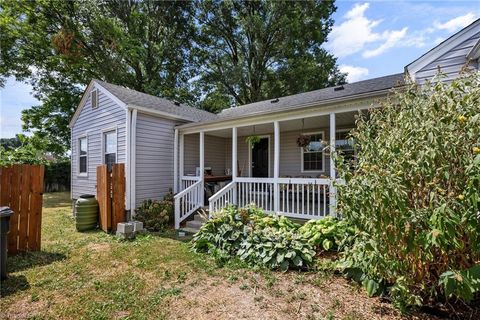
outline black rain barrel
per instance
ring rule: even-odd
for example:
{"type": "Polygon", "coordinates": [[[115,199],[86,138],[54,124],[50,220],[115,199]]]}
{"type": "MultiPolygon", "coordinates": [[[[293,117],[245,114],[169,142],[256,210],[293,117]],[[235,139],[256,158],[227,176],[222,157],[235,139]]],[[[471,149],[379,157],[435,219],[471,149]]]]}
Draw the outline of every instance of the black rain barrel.
{"type": "Polygon", "coordinates": [[[90,230],[96,228],[98,221],[98,201],[96,200],[94,195],[81,195],[77,200],[75,204],[76,216],[76,227],[77,231],[85,231],[90,230]]]}

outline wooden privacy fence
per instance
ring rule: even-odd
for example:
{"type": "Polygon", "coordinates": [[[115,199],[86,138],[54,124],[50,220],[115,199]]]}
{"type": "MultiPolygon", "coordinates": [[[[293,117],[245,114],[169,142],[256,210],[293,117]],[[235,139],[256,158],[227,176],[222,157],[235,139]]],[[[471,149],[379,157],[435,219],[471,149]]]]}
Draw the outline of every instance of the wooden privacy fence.
{"type": "Polygon", "coordinates": [[[123,163],[118,164],[113,164],[111,173],[108,170],[107,165],[102,165],[97,167],[97,199],[99,203],[99,214],[100,220],[99,224],[101,229],[107,232],[108,230],[116,231],[117,222],[125,222],[125,194],[126,190],[125,175],[125,167],[123,163]]]}
{"type": "Polygon", "coordinates": [[[40,250],[41,236],[41,228],[44,170],[44,166],[38,165],[14,165],[7,167],[0,167],[0,206],[7,206],[11,208],[14,213],[10,218],[10,229],[8,237],[8,255],[14,255],[21,251],[35,251],[40,250]]]}

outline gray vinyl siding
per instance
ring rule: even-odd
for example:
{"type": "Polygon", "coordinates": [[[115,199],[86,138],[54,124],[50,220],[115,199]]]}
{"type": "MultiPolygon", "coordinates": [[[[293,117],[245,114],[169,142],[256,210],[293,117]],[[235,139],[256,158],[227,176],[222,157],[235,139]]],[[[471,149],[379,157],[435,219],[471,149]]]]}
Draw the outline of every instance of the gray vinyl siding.
{"type": "Polygon", "coordinates": [[[108,129],[117,129],[117,163],[125,163],[126,155],[126,110],[119,105],[104,94],[99,91],[99,107],[92,110],[90,96],[87,100],[71,130],[72,142],[71,140],[72,162],[72,184],[71,195],[72,199],[76,199],[83,194],[96,194],[96,166],[103,164],[102,145],[102,134],[108,129]],[[87,177],[78,176],[78,139],[82,136],[87,136],[87,144],[88,148],[87,159],[87,177]]]}
{"type": "Polygon", "coordinates": [[[138,112],[137,116],[136,131],[136,149],[135,172],[135,204],[137,208],[143,200],[149,199],[161,200],[168,191],[173,188],[174,168],[174,128],[179,122],[150,115],[138,112]]]}
{"type": "MultiPolygon", "coordinates": [[[[330,175],[330,158],[328,152],[325,152],[324,161],[324,170],[320,171],[308,171],[302,172],[302,159],[301,150],[297,145],[297,138],[302,132],[306,133],[323,132],[325,141],[329,141],[330,137],[329,132],[329,127],[323,127],[314,129],[289,131],[284,131],[280,133],[280,177],[307,177],[316,178],[330,175]]],[[[212,167],[213,175],[223,175],[225,168],[232,168],[232,147],[231,138],[223,138],[212,136],[205,134],[205,167],[212,167]]],[[[184,175],[195,175],[195,168],[199,166],[199,134],[190,134],[185,136],[184,175]]],[[[248,144],[245,142],[246,136],[239,136],[237,142],[237,150],[238,166],[241,172],[240,177],[249,177],[249,156],[251,156],[248,144]]],[[[269,133],[261,136],[268,136],[269,138],[270,159],[269,157],[270,167],[269,177],[273,177],[274,159],[274,140],[273,133],[269,133]]],[[[337,126],[337,129],[349,129],[354,127],[353,119],[349,120],[342,119],[342,125],[337,126]],[[352,124],[347,124],[350,120],[352,124]]]]}
{"type": "MultiPolygon", "coordinates": [[[[220,137],[212,136],[205,134],[205,167],[211,167],[213,175],[224,175],[226,167],[230,168],[231,165],[226,166],[225,159],[225,147],[226,139],[220,137]]],[[[196,171],[196,167],[199,167],[199,134],[191,134],[185,135],[184,142],[184,175],[194,175],[196,171]]]]}
{"type": "MultiPolygon", "coordinates": [[[[443,73],[447,76],[446,81],[451,80],[458,77],[460,71],[466,66],[467,62],[466,56],[477,42],[480,38],[480,31],[457,46],[453,49],[436,59],[421,69],[416,73],[415,77],[419,83],[423,83],[426,80],[431,78],[437,74],[439,66],[443,73]]],[[[469,62],[469,68],[474,69],[479,69],[478,60],[469,62]]]]}

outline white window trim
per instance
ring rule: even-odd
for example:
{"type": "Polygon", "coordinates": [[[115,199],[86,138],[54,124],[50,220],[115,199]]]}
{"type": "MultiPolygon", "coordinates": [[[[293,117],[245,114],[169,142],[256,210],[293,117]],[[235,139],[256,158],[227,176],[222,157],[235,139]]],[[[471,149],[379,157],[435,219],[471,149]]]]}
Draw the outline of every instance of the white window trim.
{"type": "Polygon", "coordinates": [[[90,93],[90,97],[91,101],[90,101],[92,109],[98,109],[99,107],[99,90],[97,88],[93,88],[90,93]],[[95,101],[96,99],[95,108],[93,105],[93,94],[95,91],[95,101]]]}
{"type": "Polygon", "coordinates": [[[105,159],[105,134],[111,132],[115,132],[116,139],[116,143],[115,158],[116,163],[118,163],[118,128],[119,127],[115,126],[113,127],[102,129],[101,136],[101,140],[102,146],[101,148],[102,152],[101,154],[102,158],[101,162],[102,164],[106,164],[105,159]]]}
{"type": "MultiPolygon", "coordinates": [[[[259,138],[267,138],[268,140],[268,177],[271,177],[271,136],[269,135],[258,135],[259,138]]],[[[252,177],[252,155],[253,157],[251,143],[249,140],[248,147],[248,177],[252,177]]]]}
{"type": "MultiPolygon", "coordinates": [[[[299,147],[301,156],[301,173],[324,173],[325,171],[325,151],[323,150],[321,151],[322,155],[322,166],[321,170],[304,170],[304,149],[303,147],[299,147]]],[[[309,132],[299,133],[302,135],[314,135],[321,134],[322,136],[322,141],[325,141],[325,131],[319,131],[315,132],[309,132]]]]}
{"type": "Polygon", "coordinates": [[[85,134],[78,136],[76,140],[77,144],[77,154],[76,158],[77,162],[77,176],[80,177],[88,177],[89,165],[89,143],[88,134],[85,133],[85,134]],[[80,172],[80,139],[82,139],[85,138],[86,140],[87,151],[86,160],[86,172],[80,172]]]}
{"type": "MultiPolygon", "coordinates": [[[[336,133],[339,132],[349,132],[353,130],[355,128],[341,128],[343,129],[338,129],[337,128],[336,133]]],[[[357,154],[357,150],[354,146],[353,148],[354,154],[355,157],[357,154]]],[[[335,136],[335,141],[337,141],[336,137],[335,136]]]]}

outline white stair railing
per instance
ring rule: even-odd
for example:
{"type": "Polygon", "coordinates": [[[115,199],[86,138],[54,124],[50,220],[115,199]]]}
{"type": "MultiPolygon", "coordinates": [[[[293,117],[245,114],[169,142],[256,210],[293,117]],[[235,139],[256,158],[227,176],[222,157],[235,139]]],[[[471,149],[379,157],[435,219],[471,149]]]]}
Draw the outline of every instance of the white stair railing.
{"type": "Polygon", "coordinates": [[[201,179],[197,176],[182,176],[181,178],[180,189],[181,187],[180,191],[182,191],[186,189],[201,179]]]}
{"type": "Polygon", "coordinates": [[[203,197],[203,181],[200,180],[194,183],[185,189],[174,196],[175,209],[175,229],[178,229],[180,227],[180,223],[199,208],[201,207],[201,197],[203,197]]]}
{"type": "Polygon", "coordinates": [[[224,208],[229,204],[236,204],[236,182],[231,182],[228,184],[212,196],[209,199],[209,215],[220,210],[224,208]]]}

